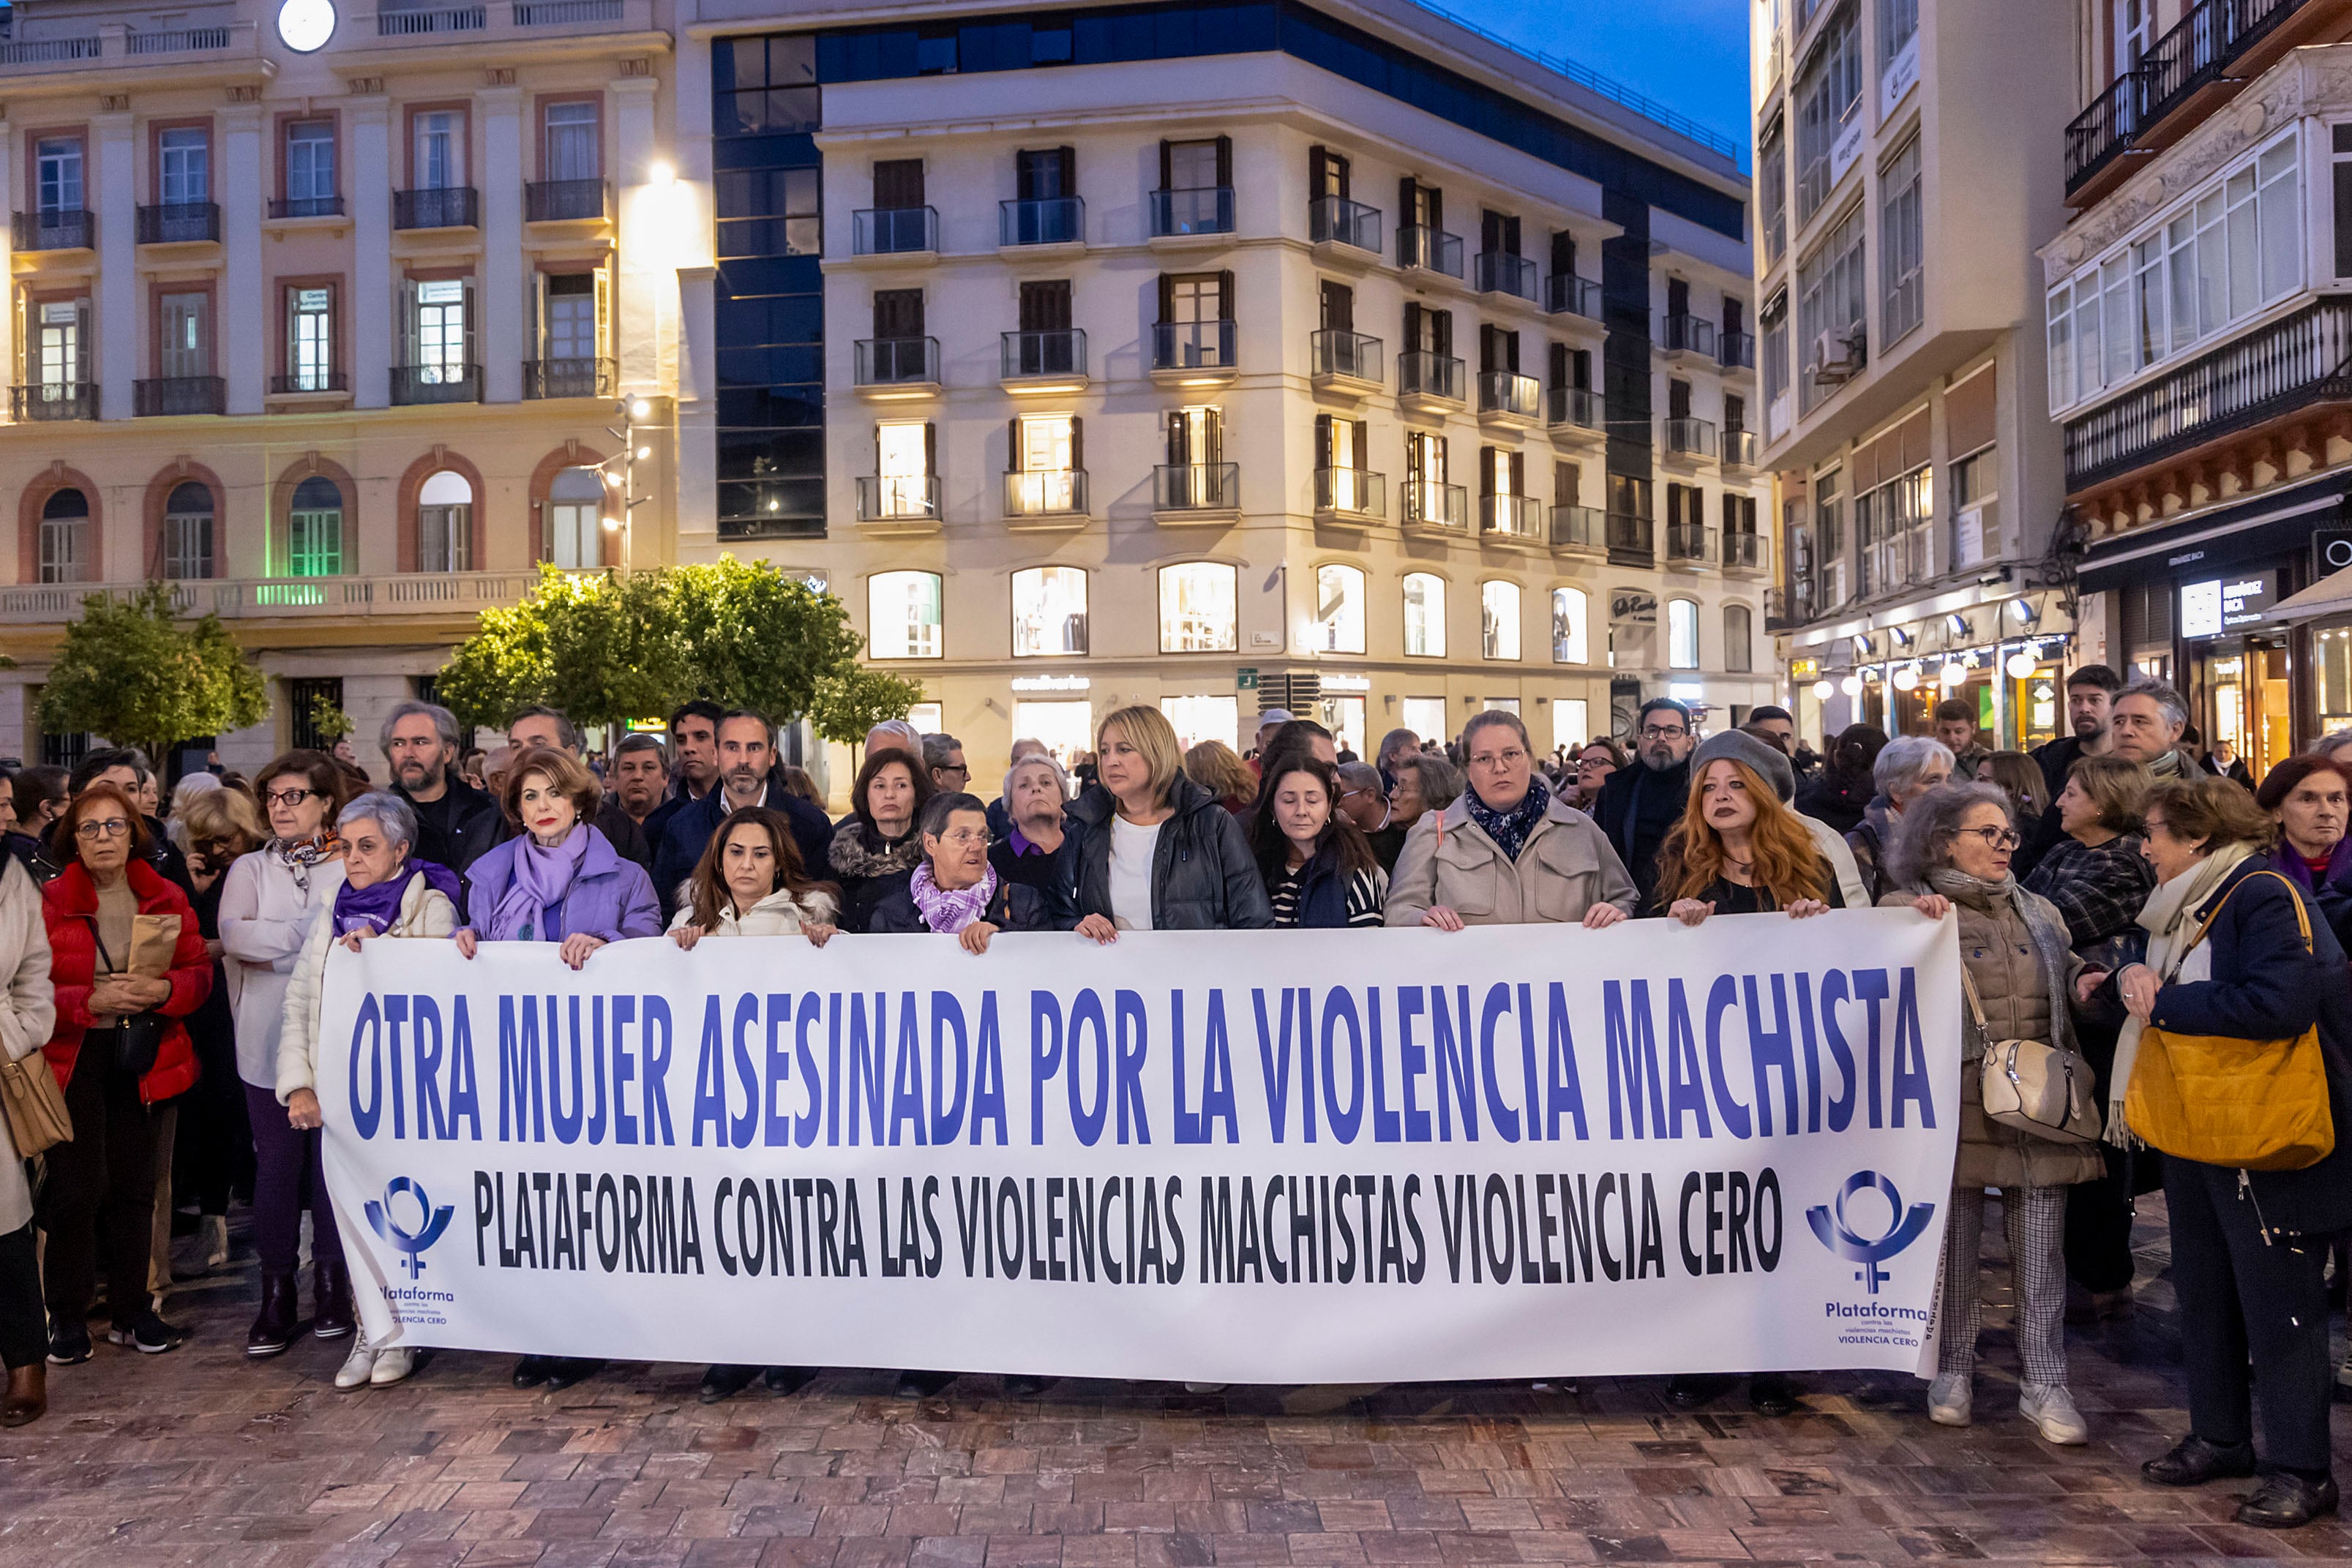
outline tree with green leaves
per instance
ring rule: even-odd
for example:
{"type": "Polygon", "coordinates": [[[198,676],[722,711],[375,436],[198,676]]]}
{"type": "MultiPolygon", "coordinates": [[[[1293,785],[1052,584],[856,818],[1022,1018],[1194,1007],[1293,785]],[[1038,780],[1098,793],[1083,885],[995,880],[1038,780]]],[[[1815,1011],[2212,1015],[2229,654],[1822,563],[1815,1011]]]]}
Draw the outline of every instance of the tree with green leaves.
{"type": "Polygon", "coordinates": [[[484,612],[478,633],[461,645],[439,676],[437,693],[465,726],[502,728],[518,709],[535,705],[557,706],[579,725],[614,725],[630,718],[667,713],[688,681],[684,651],[670,626],[672,616],[664,574],[573,573],[543,564],[540,581],[519,605],[484,612]]]}
{"type": "Polygon", "coordinates": [[[820,684],[808,716],[820,737],[856,747],[861,744],[873,726],[888,719],[904,718],[925,694],[920,684],[852,662],[826,676],[820,684]]]}
{"type": "Polygon", "coordinates": [[[854,666],[863,642],[849,625],[848,612],[838,598],[767,563],[744,562],[725,555],[714,563],[680,566],[667,570],[670,623],[688,670],[682,695],[757,711],[779,724],[814,711],[823,682],[854,666]]]}
{"type": "Polygon", "coordinates": [[[175,614],[171,586],[153,580],[125,599],[100,591],[84,597],[81,617],[70,625],[41,693],[38,716],[43,729],[55,733],[91,732],[117,744],[138,747],[159,767],[178,742],[250,727],[268,716],[265,674],[215,614],[184,625],[175,614]]]}

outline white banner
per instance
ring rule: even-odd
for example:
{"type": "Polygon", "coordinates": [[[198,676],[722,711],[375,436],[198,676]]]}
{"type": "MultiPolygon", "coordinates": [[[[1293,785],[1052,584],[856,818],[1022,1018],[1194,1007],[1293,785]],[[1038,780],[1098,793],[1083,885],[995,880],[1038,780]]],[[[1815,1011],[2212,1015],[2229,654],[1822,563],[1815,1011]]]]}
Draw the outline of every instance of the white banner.
{"type": "Polygon", "coordinates": [[[1129,935],[1102,949],[1073,935],[1001,936],[983,956],[935,936],[710,939],[688,955],[663,939],[609,946],[574,975],[547,945],[486,945],[470,963],[445,941],[385,940],[331,956],[318,1060],[329,1181],[369,1333],[407,1343],[603,1357],[1290,1384],[1837,1367],[1916,1369],[1927,1339],[1957,1136],[1959,1000],[1954,927],[1901,911],[1613,927],[1129,935]]]}

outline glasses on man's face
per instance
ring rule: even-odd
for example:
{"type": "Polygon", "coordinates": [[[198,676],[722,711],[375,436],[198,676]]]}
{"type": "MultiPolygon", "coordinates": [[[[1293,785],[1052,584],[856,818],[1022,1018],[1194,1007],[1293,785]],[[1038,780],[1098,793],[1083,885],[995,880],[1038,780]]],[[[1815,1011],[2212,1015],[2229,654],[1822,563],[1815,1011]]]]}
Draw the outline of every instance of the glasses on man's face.
{"type": "Polygon", "coordinates": [[[127,835],[131,830],[131,825],[127,819],[118,818],[85,821],[76,827],[77,836],[83,841],[95,841],[100,839],[127,835]]]}
{"type": "Polygon", "coordinates": [[[966,849],[975,843],[984,845],[992,839],[990,833],[984,829],[952,829],[938,836],[943,844],[966,849]]]}
{"type": "Polygon", "coordinates": [[[1640,732],[1642,738],[1649,740],[1668,740],[1683,738],[1689,733],[1686,727],[1667,727],[1654,726],[1644,726],[1640,732]]]}
{"type": "Polygon", "coordinates": [[[281,806],[289,808],[299,806],[316,793],[305,788],[296,788],[288,789],[266,791],[264,797],[265,804],[274,807],[281,806]]]}
{"type": "Polygon", "coordinates": [[[971,771],[967,764],[950,764],[938,767],[932,771],[968,778],[971,771]]]}
{"type": "Polygon", "coordinates": [[[2021,835],[2012,830],[1988,826],[1959,830],[1964,832],[1980,837],[1989,849],[2000,851],[2015,851],[2021,843],[2021,835]]]}

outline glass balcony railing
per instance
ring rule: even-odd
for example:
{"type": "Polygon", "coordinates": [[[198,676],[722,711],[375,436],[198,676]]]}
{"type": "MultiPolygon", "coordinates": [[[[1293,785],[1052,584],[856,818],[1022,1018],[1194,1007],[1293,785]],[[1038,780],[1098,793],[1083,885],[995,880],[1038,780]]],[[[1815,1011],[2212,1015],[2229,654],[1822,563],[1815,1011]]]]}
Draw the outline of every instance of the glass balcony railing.
{"type": "Polygon", "coordinates": [[[1717,427],[1710,422],[1686,417],[1667,419],[1664,423],[1666,446],[1670,454],[1698,458],[1714,458],[1717,455],[1717,427]]]}
{"type": "Polygon", "coordinates": [[[1383,342],[1380,338],[1333,329],[1323,329],[1310,333],[1310,373],[1315,379],[1338,378],[1376,383],[1385,381],[1383,342]]]}
{"type": "Polygon", "coordinates": [[[1602,394],[1597,391],[1570,387],[1553,387],[1547,392],[1546,424],[1554,429],[1571,428],[1600,432],[1605,429],[1602,394]]]}
{"type": "Polygon", "coordinates": [[[1445,400],[1459,403],[1465,401],[1465,363],[1461,359],[1427,350],[1415,350],[1400,355],[1397,361],[1400,395],[1445,400]]]}
{"type": "Polygon", "coordinates": [[[1076,196],[1055,197],[1002,201],[1000,204],[1000,246],[1078,244],[1084,240],[1084,200],[1076,196]]]}
{"type": "Polygon", "coordinates": [[[1495,252],[1481,252],[1475,258],[1475,283],[1478,292],[1505,294],[1534,303],[1538,295],[1538,269],[1534,262],[1519,256],[1495,252]]]}
{"type": "Polygon", "coordinates": [[[1604,537],[1603,517],[1599,508],[1584,506],[1554,506],[1549,512],[1549,542],[1555,549],[1586,550],[1602,549],[1604,537]]]}
{"type": "Polygon", "coordinates": [[[1315,507],[1317,512],[1363,517],[1385,517],[1385,476],[1381,473],[1351,468],[1323,467],[1315,472],[1315,507]]]}
{"type": "Polygon", "coordinates": [[[1468,532],[1469,507],[1467,491],[1465,486],[1423,479],[1407,479],[1402,489],[1403,522],[1409,527],[1463,534],[1468,532]]]}
{"type": "Polygon", "coordinates": [[[1407,225],[1397,229],[1399,267],[1422,269],[1457,279],[1464,277],[1463,247],[1461,238],[1429,225],[1407,225]]]}
{"type": "Polygon", "coordinates": [[[1055,517],[1086,513],[1087,507],[1087,472],[1082,469],[1014,470],[1004,475],[1004,506],[1008,517],[1055,517]]]}
{"type": "Polygon", "coordinates": [[[923,474],[919,476],[859,476],[856,481],[857,517],[861,522],[899,522],[937,521],[939,517],[939,476],[923,474]]]}
{"type": "Polygon", "coordinates": [[[1534,377],[1506,371],[1482,371],[1478,379],[1478,411],[1481,414],[1523,419],[1532,423],[1541,417],[1543,391],[1534,377]]]}
{"type": "Polygon", "coordinates": [[[1150,193],[1150,235],[1156,238],[1229,234],[1235,228],[1234,189],[1229,186],[1155,190],[1150,193]]]}
{"type": "Polygon", "coordinates": [[[1373,207],[1337,196],[1325,196],[1310,202],[1309,226],[1311,243],[1318,245],[1330,244],[1349,246],[1378,255],[1381,247],[1381,213],[1373,207]]]}
{"type": "Polygon", "coordinates": [[[1546,308],[1552,314],[1571,314],[1597,320],[1601,318],[1602,307],[1602,290],[1597,282],[1572,274],[1554,273],[1547,280],[1546,308]]]}
{"type": "Polygon", "coordinates": [[[1493,494],[1479,497],[1479,531],[1481,538],[1535,545],[1549,542],[1542,505],[1532,496],[1493,494]]]}
{"type": "Polygon", "coordinates": [[[938,219],[936,209],[927,206],[917,207],[856,210],[852,213],[852,248],[854,256],[880,256],[936,252],[938,219]]]}
{"type": "Polygon", "coordinates": [[[1052,377],[1085,377],[1087,373],[1087,333],[1078,328],[1002,333],[1002,375],[1006,380],[1052,377]]]}
{"type": "Polygon", "coordinates": [[[854,346],[854,384],[860,386],[888,386],[913,383],[937,383],[940,379],[940,356],[938,340],[929,337],[858,340],[854,346]]]}
{"type": "Polygon", "coordinates": [[[1234,463],[1160,465],[1153,469],[1152,507],[1155,512],[1225,511],[1238,509],[1238,465],[1234,463]]]}
{"type": "Polygon", "coordinates": [[[1155,323],[1152,335],[1152,369],[1170,371],[1230,369],[1235,364],[1235,323],[1230,319],[1155,323]]]}

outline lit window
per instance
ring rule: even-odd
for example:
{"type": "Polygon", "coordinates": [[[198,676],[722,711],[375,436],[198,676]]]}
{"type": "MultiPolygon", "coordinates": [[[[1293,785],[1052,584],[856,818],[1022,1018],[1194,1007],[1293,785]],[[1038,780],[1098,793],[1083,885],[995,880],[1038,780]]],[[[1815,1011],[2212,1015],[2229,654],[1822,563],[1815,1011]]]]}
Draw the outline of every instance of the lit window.
{"type": "Polygon", "coordinates": [[[1441,658],[1445,657],[1445,584],[1442,579],[1428,573],[1410,573],[1402,579],[1404,614],[1404,653],[1409,656],[1441,658]]]}
{"type": "Polygon", "coordinates": [[[289,575],[299,577],[340,575],[343,569],[344,498],[338,485],[321,476],[305,478],[294,491],[289,510],[289,575]]]}
{"type": "Polygon", "coordinates": [[[583,466],[563,469],[551,484],[547,510],[547,556],[557,567],[568,570],[595,570],[603,566],[602,525],[605,487],[597,469],[583,466]]]}
{"type": "Polygon", "coordinates": [[[1315,652],[1360,654],[1366,652],[1364,601],[1366,592],[1364,572],[1349,565],[1328,564],[1318,568],[1316,577],[1316,618],[1313,629],[1315,652]]]}
{"type": "Polygon", "coordinates": [[[1698,607],[1695,601],[1678,599],[1667,601],[1669,666],[1675,669],[1697,669],[1699,665],[1698,607]]]}
{"type": "Polygon", "coordinates": [[[1582,590],[1563,587],[1554,591],[1552,596],[1552,623],[1553,658],[1555,662],[1580,665],[1589,664],[1589,599],[1582,590]]]}
{"type": "Polygon", "coordinates": [[[1160,573],[1160,644],[1161,653],[1221,653],[1237,651],[1237,571],[1233,566],[1204,562],[1192,562],[1162,568],[1160,573]]]}
{"type": "Polygon", "coordinates": [[[1240,719],[1238,696],[1218,695],[1164,695],[1159,699],[1160,709],[1176,733],[1180,749],[1188,750],[1198,743],[1213,739],[1230,746],[1237,743],[1240,719]]]}
{"type": "Polygon", "coordinates": [[[1491,660],[1517,661],[1520,656],[1519,591],[1515,584],[1491,580],[1481,584],[1481,631],[1483,657],[1491,660]]]}
{"type": "Polygon", "coordinates": [[[1076,567],[1054,566],[1018,570],[1012,574],[1013,654],[1017,657],[1086,654],[1089,645],[1087,572],[1076,567]]]}
{"type": "Polygon", "coordinates": [[[471,528],[474,496],[469,483],[462,475],[451,470],[440,470],[428,477],[420,489],[416,515],[416,566],[423,572],[468,571],[472,568],[471,528]]]}
{"type": "Polygon", "coordinates": [[[869,654],[876,659],[925,659],[943,657],[940,575],[919,570],[877,573],[869,580],[869,654]]]}

